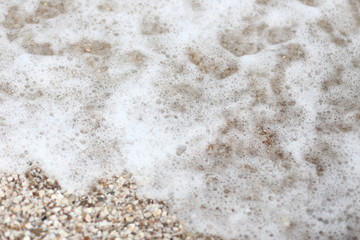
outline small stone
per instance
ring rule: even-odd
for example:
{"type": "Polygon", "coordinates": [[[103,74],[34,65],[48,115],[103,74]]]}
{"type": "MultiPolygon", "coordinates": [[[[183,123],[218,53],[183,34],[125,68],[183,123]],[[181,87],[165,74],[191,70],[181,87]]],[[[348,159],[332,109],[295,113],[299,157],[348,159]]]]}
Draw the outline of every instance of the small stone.
{"type": "Polygon", "coordinates": [[[91,214],[93,212],[93,208],[85,208],[84,211],[86,213],[91,214]]]}
{"type": "Polygon", "coordinates": [[[65,205],[69,205],[69,199],[68,198],[64,198],[61,200],[61,204],[65,205]]]}
{"type": "Polygon", "coordinates": [[[161,215],[162,212],[161,209],[155,208],[152,212],[153,216],[157,217],[157,216],[161,215]]]}
{"type": "Polygon", "coordinates": [[[61,229],[58,233],[61,237],[65,238],[69,235],[66,231],[62,230],[61,229]]]}
{"type": "Polygon", "coordinates": [[[109,213],[108,209],[105,207],[100,213],[100,217],[104,217],[108,215],[109,213]]]}
{"type": "Polygon", "coordinates": [[[78,223],[75,227],[75,231],[78,233],[81,233],[83,229],[81,225],[79,224],[78,223]]]}
{"type": "Polygon", "coordinates": [[[38,237],[39,236],[41,235],[42,231],[42,229],[40,228],[32,228],[34,229],[30,229],[30,232],[34,234],[34,235],[38,237]]]}
{"type": "Polygon", "coordinates": [[[130,232],[134,232],[136,228],[135,225],[136,224],[130,224],[129,223],[128,228],[130,232]]]}
{"type": "Polygon", "coordinates": [[[56,213],[60,211],[62,209],[60,207],[56,207],[51,210],[56,213]]]}
{"type": "Polygon", "coordinates": [[[90,222],[91,220],[91,216],[88,214],[86,214],[85,219],[86,222],[90,222]]]}
{"type": "Polygon", "coordinates": [[[126,216],[125,218],[126,222],[131,222],[135,219],[131,216],[126,216]]]}
{"type": "Polygon", "coordinates": [[[18,196],[13,199],[13,203],[18,204],[16,203],[20,203],[22,200],[22,196],[20,196],[22,195],[18,196]]]}
{"type": "Polygon", "coordinates": [[[71,211],[72,207],[71,206],[67,206],[63,209],[64,213],[69,213],[71,211]]]}
{"type": "Polygon", "coordinates": [[[4,219],[5,224],[6,223],[10,223],[11,221],[11,220],[10,216],[6,216],[4,219]]]}
{"type": "Polygon", "coordinates": [[[43,190],[39,190],[38,192],[38,196],[41,198],[43,198],[45,195],[45,191],[43,190]]]}
{"type": "Polygon", "coordinates": [[[18,213],[20,211],[20,207],[21,206],[18,205],[14,206],[13,211],[14,213],[18,213]]]}
{"type": "Polygon", "coordinates": [[[24,225],[26,229],[31,229],[32,228],[32,224],[31,223],[27,223],[24,225]]]}

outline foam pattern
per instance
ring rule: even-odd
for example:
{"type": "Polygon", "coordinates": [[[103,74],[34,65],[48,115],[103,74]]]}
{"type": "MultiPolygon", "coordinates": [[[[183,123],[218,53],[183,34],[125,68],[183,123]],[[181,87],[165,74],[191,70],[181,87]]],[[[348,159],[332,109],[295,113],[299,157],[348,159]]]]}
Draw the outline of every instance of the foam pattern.
{"type": "Polygon", "coordinates": [[[359,236],[360,190],[360,98],[360,2],[356,0],[287,0],[271,1],[262,0],[206,1],[199,0],[167,1],[115,1],[111,0],[61,1],[12,0],[0,2],[0,147],[1,171],[21,172],[33,165],[39,165],[70,191],[84,191],[96,178],[129,170],[141,184],[142,195],[165,200],[191,230],[219,235],[229,239],[308,239],[355,239],[359,236]]]}

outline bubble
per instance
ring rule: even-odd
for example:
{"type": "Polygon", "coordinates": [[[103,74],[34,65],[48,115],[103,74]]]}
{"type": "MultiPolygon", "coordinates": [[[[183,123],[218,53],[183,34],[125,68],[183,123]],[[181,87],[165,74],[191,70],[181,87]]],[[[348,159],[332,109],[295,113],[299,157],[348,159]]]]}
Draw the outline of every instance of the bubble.
{"type": "Polygon", "coordinates": [[[2,8],[0,75],[0,144],[1,170],[24,171],[30,166],[39,166],[57,179],[58,184],[70,191],[84,192],[95,178],[128,170],[140,184],[140,194],[166,201],[192,231],[216,234],[229,239],[293,239],[298,237],[340,239],[358,237],[359,187],[359,135],[360,110],[358,104],[359,49],[358,8],[356,1],[225,1],[220,4],[215,1],[188,1],[123,2],[107,1],[32,1],[4,3],[2,8]]]}

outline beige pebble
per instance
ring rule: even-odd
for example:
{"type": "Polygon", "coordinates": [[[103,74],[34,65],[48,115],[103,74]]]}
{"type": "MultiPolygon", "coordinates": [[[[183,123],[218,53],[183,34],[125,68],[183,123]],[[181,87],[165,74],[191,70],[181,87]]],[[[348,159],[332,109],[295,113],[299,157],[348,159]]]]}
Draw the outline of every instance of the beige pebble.
{"type": "Polygon", "coordinates": [[[108,215],[109,213],[108,209],[105,207],[100,213],[100,217],[104,217],[108,215]]]}
{"type": "Polygon", "coordinates": [[[125,219],[127,222],[131,222],[135,219],[131,216],[126,216],[125,219]]]}
{"type": "Polygon", "coordinates": [[[93,212],[93,208],[85,208],[84,211],[86,213],[91,214],[93,212]]]}
{"type": "Polygon", "coordinates": [[[129,223],[128,228],[130,232],[134,232],[136,228],[135,225],[136,224],[130,224],[129,223]]]}
{"type": "Polygon", "coordinates": [[[60,207],[56,207],[51,210],[56,213],[60,211],[62,209],[60,207]]]}
{"type": "Polygon", "coordinates": [[[15,205],[13,209],[13,212],[16,213],[20,212],[20,206],[19,205],[15,205]]]}
{"type": "Polygon", "coordinates": [[[67,206],[63,209],[64,213],[69,213],[72,209],[72,207],[71,206],[67,206]]]}
{"type": "Polygon", "coordinates": [[[61,203],[61,204],[66,205],[70,204],[69,203],[69,199],[67,198],[62,198],[61,203]]]}
{"type": "Polygon", "coordinates": [[[43,190],[39,190],[38,193],[39,197],[41,198],[45,196],[45,191],[43,190]]]}
{"type": "Polygon", "coordinates": [[[162,209],[155,208],[152,212],[152,214],[156,217],[160,215],[162,211],[160,210],[162,209]]]}
{"type": "Polygon", "coordinates": [[[85,217],[85,221],[88,222],[92,221],[91,220],[91,215],[87,214],[85,217]]]}
{"type": "Polygon", "coordinates": [[[31,229],[32,228],[32,224],[31,223],[27,223],[24,225],[26,229],[31,229]]]}

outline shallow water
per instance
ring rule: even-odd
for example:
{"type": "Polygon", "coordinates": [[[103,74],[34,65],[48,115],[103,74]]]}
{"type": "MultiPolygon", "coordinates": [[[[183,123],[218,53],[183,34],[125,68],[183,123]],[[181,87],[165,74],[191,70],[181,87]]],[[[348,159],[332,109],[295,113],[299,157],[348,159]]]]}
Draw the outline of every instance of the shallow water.
{"type": "Polygon", "coordinates": [[[83,191],[98,177],[115,174],[127,168],[142,185],[142,193],[148,197],[165,199],[192,230],[239,239],[266,239],[323,238],[344,239],[359,236],[359,172],[360,74],[360,2],[356,0],[242,1],[109,1],[28,1],[0,2],[0,57],[0,170],[19,172],[37,164],[58,179],[61,185],[70,191],[83,191]]]}

